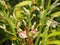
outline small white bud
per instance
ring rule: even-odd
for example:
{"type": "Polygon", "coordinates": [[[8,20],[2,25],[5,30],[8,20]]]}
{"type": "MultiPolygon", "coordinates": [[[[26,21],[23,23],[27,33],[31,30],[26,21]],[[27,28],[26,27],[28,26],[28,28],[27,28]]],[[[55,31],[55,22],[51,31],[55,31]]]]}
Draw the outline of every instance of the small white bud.
{"type": "Polygon", "coordinates": [[[14,43],[11,44],[14,45],[14,43]]]}
{"type": "Polygon", "coordinates": [[[21,22],[18,22],[17,25],[17,27],[21,26],[21,22]]]}
{"type": "Polygon", "coordinates": [[[58,24],[59,23],[53,20],[52,21],[51,27],[52,25],[53,29],[54,27],[55,29],[58,24]]]}
{"type": "Polygon", "coordinates": [[[31,28],[32,29],[34,29],[34,27],[36,24],[36,23],[35,21],[31,28]]]}
{"type": "Polygon", "coordinates": [[[34,17],[37,15],[33,14],[33,18],[34,17]]]}
{"type": "Polygon", "coordinates": [[[26,14],[30,14],[30,11],[24,7],[22,8],[25,10],[26,14]]]}
{"type": "Polygon", "coordinates": [[[1,26],[0,27],[1,28],[3,29],[5,27],[1,26]]]}
{"type": "Polygon", "coordinates": [[[46,25],[47,25],[48,28],[51,24],[51,20],[48,20],[46,25]]]}
{"type": "Polygon", "coordinates": [[[27,21],[23,20],[24,25],[26,26],[26,22],[27,21]]]}
{"type": "Polygon", "coordinates": [[[60,3],[57,3],[57,5],[60,5],[60,3]]]}

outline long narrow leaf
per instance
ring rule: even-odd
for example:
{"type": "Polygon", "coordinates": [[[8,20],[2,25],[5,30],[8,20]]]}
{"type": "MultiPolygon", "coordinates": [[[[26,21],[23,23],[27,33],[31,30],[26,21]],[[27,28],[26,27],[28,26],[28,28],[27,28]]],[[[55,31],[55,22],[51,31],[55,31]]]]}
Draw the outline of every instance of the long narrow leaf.
{"type": "Polygon", "coordinates": [[[60,31],[55,31],[57,32],[54,32],[50,34],[49,34],[48,38],[54,36],[60,35],[60,31]]]}
{"type": "Polygon", "coordinates": [[[21,7],[26,5],[30,5],[31,3],[31,1],[25,1],[21,2],[14,7],[21,7]]]}
{"type": "Polygon", "coordinates": [[[52,44],[59,45],[60,45],[60,40],[55,40],[51,41],[47,41],[47,43],[48,45],[50,44],[54,45],[52,44]]]}

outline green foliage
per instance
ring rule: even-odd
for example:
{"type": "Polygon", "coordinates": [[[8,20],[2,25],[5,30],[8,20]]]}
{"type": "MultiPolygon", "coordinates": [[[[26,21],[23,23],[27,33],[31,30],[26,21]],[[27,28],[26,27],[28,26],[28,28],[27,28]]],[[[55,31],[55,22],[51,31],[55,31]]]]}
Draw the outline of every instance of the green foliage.
{"type": "Polygon", "coordinates": [[[59,21],[60,13],[60,8],[59,4],[60,6],[60,1],[58,0],[46,0],[48,1],[44,0],[25,0],[19,3],[18,4],[19,0],[16,1],[16,0],[15,1],[17,2],[12,3],[10,3],[14,1],[12,0],[0,0],[0,38],[1,42],[0,40],[0,45],[4,45],[2,44],[7,41],[7,44],[9,40],[9,44],[6,45],[12,44],[10,45],[60,45],[59,41],[60,43],[60,22],[57,21],[59,21]]]}

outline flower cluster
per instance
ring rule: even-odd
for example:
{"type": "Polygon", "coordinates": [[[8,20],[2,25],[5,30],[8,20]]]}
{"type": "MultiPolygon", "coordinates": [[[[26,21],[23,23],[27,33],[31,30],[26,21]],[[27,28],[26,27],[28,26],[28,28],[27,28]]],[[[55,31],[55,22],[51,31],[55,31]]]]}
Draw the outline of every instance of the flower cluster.
{"type": "MultiPolygon", "coordinates": [[[[18,36],[23,39],[28,38],[27,33],[28,32],[24,31],[20,30],[22,31],[18,31],[18,36]]],[[[38,30],[36,29],[34,29],[29,32],[29,36],[33,36],[34,39],[37,35],[38,34],[38,30]]]]}

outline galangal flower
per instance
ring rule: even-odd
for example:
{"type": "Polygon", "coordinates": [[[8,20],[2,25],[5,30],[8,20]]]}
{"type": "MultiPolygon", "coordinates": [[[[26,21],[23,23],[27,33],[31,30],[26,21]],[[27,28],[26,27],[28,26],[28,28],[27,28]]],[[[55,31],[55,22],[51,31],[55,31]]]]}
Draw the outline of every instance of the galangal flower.
{"type": "Polygon", "coordinates": [[[34,38],[37,36],[38,32],[38,30],[36,29],[32,29],[34,30],[31,30],[27,36],[27,32],[25,31],[18,31],[18,36],[23,39],[28,38],[28,35],[29,35],[30,38],[32,36],[34,38]]]}

